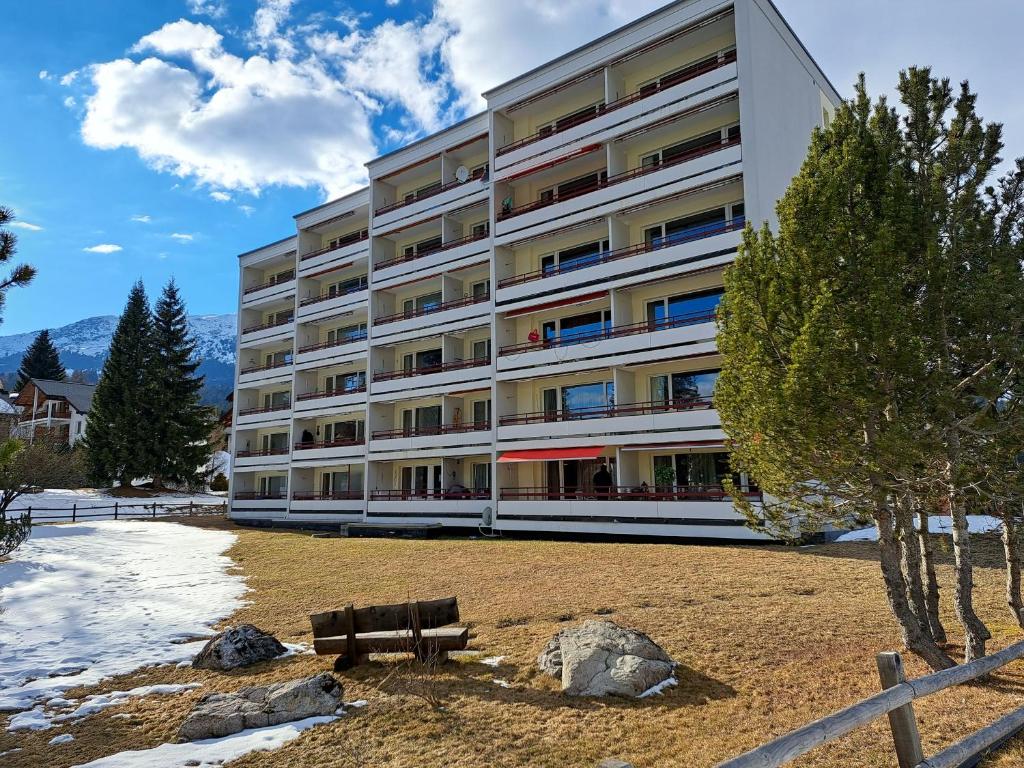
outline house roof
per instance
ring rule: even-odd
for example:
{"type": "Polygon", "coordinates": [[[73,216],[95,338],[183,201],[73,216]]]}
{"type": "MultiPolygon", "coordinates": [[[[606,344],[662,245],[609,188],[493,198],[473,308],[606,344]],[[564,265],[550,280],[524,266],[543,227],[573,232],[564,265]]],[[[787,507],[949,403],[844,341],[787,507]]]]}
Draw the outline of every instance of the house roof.
{"type": "Polygon", "coordinates": [[[72,407],[80,413],[86,414],[90,411],[91,403],[96,386],[87,384],[38,379],[30,379],[29,383],[33,385],[48,397],[62,398],[68,401],[72,407]]]}

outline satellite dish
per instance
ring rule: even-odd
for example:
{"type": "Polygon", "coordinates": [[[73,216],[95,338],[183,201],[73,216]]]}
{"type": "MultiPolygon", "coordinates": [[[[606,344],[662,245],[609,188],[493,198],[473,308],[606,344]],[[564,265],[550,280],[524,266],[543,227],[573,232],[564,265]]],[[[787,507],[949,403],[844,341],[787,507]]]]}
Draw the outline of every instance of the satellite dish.
{"type": "Polygon", "coordinates": [[[455,174],[455,178],[461,183],[465,183],[470,177],[470,172],[468,168],[464,165],[460,165],[456,170],[455,174]]]}

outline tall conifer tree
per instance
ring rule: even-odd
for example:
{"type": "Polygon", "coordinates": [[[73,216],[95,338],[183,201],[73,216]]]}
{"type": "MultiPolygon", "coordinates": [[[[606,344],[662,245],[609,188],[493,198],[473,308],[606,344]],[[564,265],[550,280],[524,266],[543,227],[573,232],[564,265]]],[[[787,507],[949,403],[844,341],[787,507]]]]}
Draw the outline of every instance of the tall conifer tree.
{"type": "Polygon", "coordinates": [[[105,361],[93,400],[86,431],[85,441],[91,472],[95,480],[102,482],[117,480],[126,485],[135,479],[150,476],[154,466],[154,442],[149,436],[153,428],[154,388],[152,384],[153,352],[152,318],[143,285],[140,280],[133,287],[112,339],[109,355],[105,361]]]}
{"type": "Polygon", "coordinates": [[[155,461],[153,472],[154,482],[158,485],[166,481],[187,483],[196,480],[199,468],[209,460],[210,450],[208,442],[212,421],[209,409],[199,403],[204,378],[196,373],[200,363],[194,360],[195,343],[189,334],[186,311],[173,278],[165,287],[156,305],[153,317],[153,354],[150,373],[155,394],[153,401],[153,421],[150,433],[155,461]]]}
{"type": "Polygon", "coordinates": [[[19,368],[16,388],[20,391],[31,378],[47,380],[62,381],[66,378],[66,372],[60,361],[59,354],[50,337],[48,330],[42,330],[26,351],[19,368]]]}

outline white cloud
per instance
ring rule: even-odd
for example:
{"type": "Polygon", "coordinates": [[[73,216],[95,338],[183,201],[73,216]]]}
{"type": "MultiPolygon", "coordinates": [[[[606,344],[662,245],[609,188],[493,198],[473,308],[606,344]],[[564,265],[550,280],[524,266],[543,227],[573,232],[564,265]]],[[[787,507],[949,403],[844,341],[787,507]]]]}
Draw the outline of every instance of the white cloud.
{"type": "Polygon", "coordinates": [[[106,254],[118,252],[123,250],[122,246],[114,244],[100,244],[84,248],[83,251],[93,253],[99,253],[106,254]]]}
{"type": "Polygon", "coordinates": [[[245,216],[249,217],[255,212],[255,208],[251,206],[247,205],[239,205],[238,208],[245,216]]]}
{"type": "Polygon", "coordinates": [[[227,12],[227,3],[220,0],[188,0],[188,8],[190,12],[195,15],[205,15],[211,18],[216,19],[222,18],[227,12]]]}
{"type": "Polygon", "coordinates": [[[231,195],[221,191],[214,191],[210,193],[210,197],[215,200],[219,202],[227,202],[231,200],[231,195]]]}
{"type": "Polygon", "coordinates": [[[79,74],[79,70],[72,70],[61,77],[59,81],[61,85],[66,87],[72,85],[77,78],[79,74]]]}
{"type": "Polygon", "coordinates": [[[172,233],[170,237],[180,242],[190,242],[194,240],[194,236],[192,234],[180,233],[172,233]]]}
{"type": "Polygon", "coordinates": [[[63,101],[64,106],[68,108],[74,108],[77,104],[76,99],[72,96],[67,96],[63,101]]]}
{"type": "Polygon", "coordinates": [[[263,50],[276,49],[280,54],[288,56],[294,53],[295,49],[293,44],[286,32],[282,32],[281,28],[290,15],[294,0],[260,0],[249,35],[250,40],[256,48],[263,50]]]}
{"type": "Polygon", "coordinates": [[[52,75],[48,71],[44,69],[39,71],[38,76],[40,80],[48,80],[52,78],[52,75]]]}
{"type": "Polygon", "coordinates": [[[138,214],[131,216],[130,221],[134,222],[145,223],[150,223],[151,219],[150,215],[142,214],[138,214]]]}
{"type": "Polygon", "coordinates": [[[10,222],[7,226],[28,231],[42,231],[44,227],[24,221],[17,221],[10,222]]]}

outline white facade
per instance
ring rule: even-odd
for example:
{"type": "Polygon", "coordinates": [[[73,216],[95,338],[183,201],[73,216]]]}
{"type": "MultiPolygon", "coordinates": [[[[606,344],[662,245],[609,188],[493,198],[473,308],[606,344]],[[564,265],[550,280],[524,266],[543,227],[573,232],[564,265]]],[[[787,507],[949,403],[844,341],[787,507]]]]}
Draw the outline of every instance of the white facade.
{"type": "MultiPolygon", "coordinates": [[[[758,539],[721,490],[729,471],[723,433],[709,399],[719,363],[714,317],[725,268],[734,257],[745,221],[775,223],[774,205],[801,165],[813,128],[826,122],[839,97],[768,0],[680,1],[486,93],[488,111],[368,164],[370,187],[296,216],[296,235],[241,256],[231,515],[242,519],[476,526],[487,520],[500,530],[758,539]]],[[[756,500],[760,497],[744,476],[732,476],[756,500]]]]}

